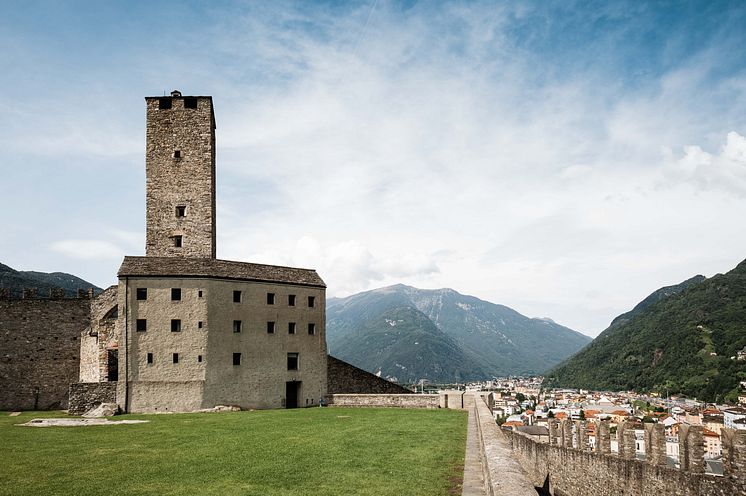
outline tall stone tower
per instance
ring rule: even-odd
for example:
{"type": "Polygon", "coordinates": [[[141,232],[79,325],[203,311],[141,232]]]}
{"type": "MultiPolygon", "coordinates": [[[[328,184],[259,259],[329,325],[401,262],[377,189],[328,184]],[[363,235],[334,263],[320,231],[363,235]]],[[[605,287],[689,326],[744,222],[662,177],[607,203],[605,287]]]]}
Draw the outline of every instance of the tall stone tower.
{"type": "Polygon", "coordinates": [[[146,97],[147,114],[146,163],[146,256],[172,256],[216,259],[215,156],[215,123],[212,96],[185,96],[174,90],[169,97],[146,97]]]}

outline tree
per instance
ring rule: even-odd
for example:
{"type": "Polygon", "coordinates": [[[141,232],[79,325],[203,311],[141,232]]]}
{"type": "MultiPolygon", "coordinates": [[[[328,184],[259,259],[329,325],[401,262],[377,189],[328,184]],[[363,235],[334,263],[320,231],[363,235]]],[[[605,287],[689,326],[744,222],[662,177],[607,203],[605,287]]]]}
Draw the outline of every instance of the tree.
{"type": "Polygon", "coordinates": [[[551,419],[556,417],[555,416],[553,412],[554,411],[549,410],[547,417],[547,418],[551,419]]]}
{"type": "Polygon", "coordinates": [[[585,413],[583,409],[581,409],[580,412],[579,416],[580,420],[585,420],[585,413]]]}
{"type": "Polygon", "coordinates": [[[516,400],[520,403],[522,403],[526,398],[524,394],[520,393],[516,393],[515,396],[516,400]]]}

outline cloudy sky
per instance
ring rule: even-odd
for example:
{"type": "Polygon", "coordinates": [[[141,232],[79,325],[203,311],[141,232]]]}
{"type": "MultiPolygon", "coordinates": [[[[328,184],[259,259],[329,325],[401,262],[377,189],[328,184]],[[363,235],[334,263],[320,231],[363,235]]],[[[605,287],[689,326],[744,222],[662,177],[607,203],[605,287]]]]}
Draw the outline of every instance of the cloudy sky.
{"type": "Polygon", "coordinates": [[[144,185],[145,98],[173,90],[215,97],[218,147],[218,254],[220,258],[317,268],[333,297],[400,282],[424,288],[448,287],[511,307],[531,317],[548,317],[593,337],[653,290],[700,273],[709,276],[729,270],[746,257],[746,6],[741,2],[432,2],[369,0],[358,2],[8,2],[0,19],[0,193],[5,214],[0,217],[0,262],[19,270],[68,271],[101,286],[112,285],[123,254],[144,255],[144,185]]]}

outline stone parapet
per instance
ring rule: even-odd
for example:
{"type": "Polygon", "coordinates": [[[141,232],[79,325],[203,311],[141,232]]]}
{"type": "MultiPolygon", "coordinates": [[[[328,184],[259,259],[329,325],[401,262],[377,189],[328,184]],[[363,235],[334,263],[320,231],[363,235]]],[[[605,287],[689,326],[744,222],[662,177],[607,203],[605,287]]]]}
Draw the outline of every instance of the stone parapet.
{"type": "Polygon", "coordinates": [[[327,395],[327,402],[329,406],[342,407],[374,407],[397,408],[431,408],[435,409],[440,407],[440,396],[433,394],[331,394],[327,395]]]}

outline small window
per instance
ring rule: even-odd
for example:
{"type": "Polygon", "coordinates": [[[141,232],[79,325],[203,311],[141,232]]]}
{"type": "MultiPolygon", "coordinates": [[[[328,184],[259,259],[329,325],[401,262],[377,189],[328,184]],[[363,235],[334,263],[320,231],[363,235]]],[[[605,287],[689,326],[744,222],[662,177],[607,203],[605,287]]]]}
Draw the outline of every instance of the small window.
{"type": "Polygon", "coordinates": [[[274,305],[275,294],[273,293],[267,293],[267,304],[270,305],[274,305]]]}
{"type": "Polygon", "coordinates": [[[175,150],[173,153],[173,158],[178,159],[182,158],[181,155],[181,151],[179,150],[175,150]]]}
{"type": "Polygon", "coordinates": [[[147,364],[153,364],[153,354],[151,353],[147,353],[147,364]]]}
{"type": "Polygon", "coordinates": [[[137,319],[136,322],[136,328],[137,332],[145,332],[147,329],[147,323],[146,319],[137,319]]]}
{"type": "Polygon", "coordinates": [[[241,302],[242,294],[243,293],[239,290],[234,290],[233,293],[233,302],[237,302],[235,303],[241,302]]]}
{"type": "Polygon", "coordinates": [[[175,209],[176,217],[180,218],[185,217],[186,206],[176,206],[175,209]]]}
{"type": "Polygon", "coordinates": [[[233,323],[233,332],[236,333],[240,333],[242,329],[242,321],[238,320],[234,320],[233,323]]]}
{"type": "Polygon", "coordinates": [[[181,320],[177,319],[172,319],[171,322],[171,332],[181,332],[181,320]]]}
{"type": "Polygon", "coordinates": [[[139,300],[147,300],[147,288],[137,288],[136,291],[136,299],[139,300]]]}
{"type": "Polygon", "coordinates": [[[287,366],[288,370],[298,370],[299,360],[299,354],[297,353],[288,353],[287,356],[287,366]]]}
{"type": "Polygon", "coordinates": [[[288,305],[291,306],[295,306],[296,302],[296,295],[290,294],[292,295],[288,295],[288,305]]]}
{"type": "Polygon", "coordinates": [[[198,321],[198,328],[201,329],[203,328],[203,323],[202,321],[198,321]]]}
{"type": "Polygon", "coordinates": [[[269,334],[273,334],[275,331],[275,322],[271,321],[267,322],[267,333],[269,334]]]}
{"type": "Polygon", "coordinates": [[[179,362],[179,354],[177,353],[173,353],[172,357],[172,361],[174,364],[178,364],[179,362]]]}
{"type": "Polygon", "coordinates": [[[184,108],[189,109],[197,109],[197,98],[191,97],[187,97],[185,98],[184,99],[184,108]]]}
{"type": "Polygon", "coordinates": [[[289,334],[295,334],[296,328],[296,323],[292,322],[291,321],[288,325],[288,330],[289,334]]]}
{"type": "Polygon", "coordinates": [[[198,355],[197,359],[198,363],[201,363],[203,361],[202,356],[203,355],[198,355]]]}
{"type": "Polygon", "coordinates": [[[171,300],[174,301],[180,301],[181,299],[181,288],[172,288],[171,291],[171,300]]]}
{"type": "Polygon", "coordinates": [[[203,292],[204,291],[200,290],[198,292],[198,298],[202,298],[203,296],[203,292]]]}
{"type": "Polygon", "coordinates": [[[174,243],[174,247],[179,248],[181,248],[183,245],[183,237],[180,235],[178,235],[173,237],[174,243]]]}
{"type": "Polygon", "coordinates": [[[163,98],[159,98],[159,108],[160,110],[171,109],[172,107],[172,99],[170,98],[165,97],[163,98]]]}
{"type": "Polygon", "coordinates": [[[236,366],[241,364],[241,353],[233,353],[233,365],[236,366]]]}
{"type": "Polygon", "coordinates": [[[315,307],[315,297],[313,296],[308,296],[308,307],[311,308],[315,307]]]}
{"type": "Polygon", "coordinates": [[[311,335],[315,335],[315,323],[309,323],[308,326],[308,334],[311,335]]]}

